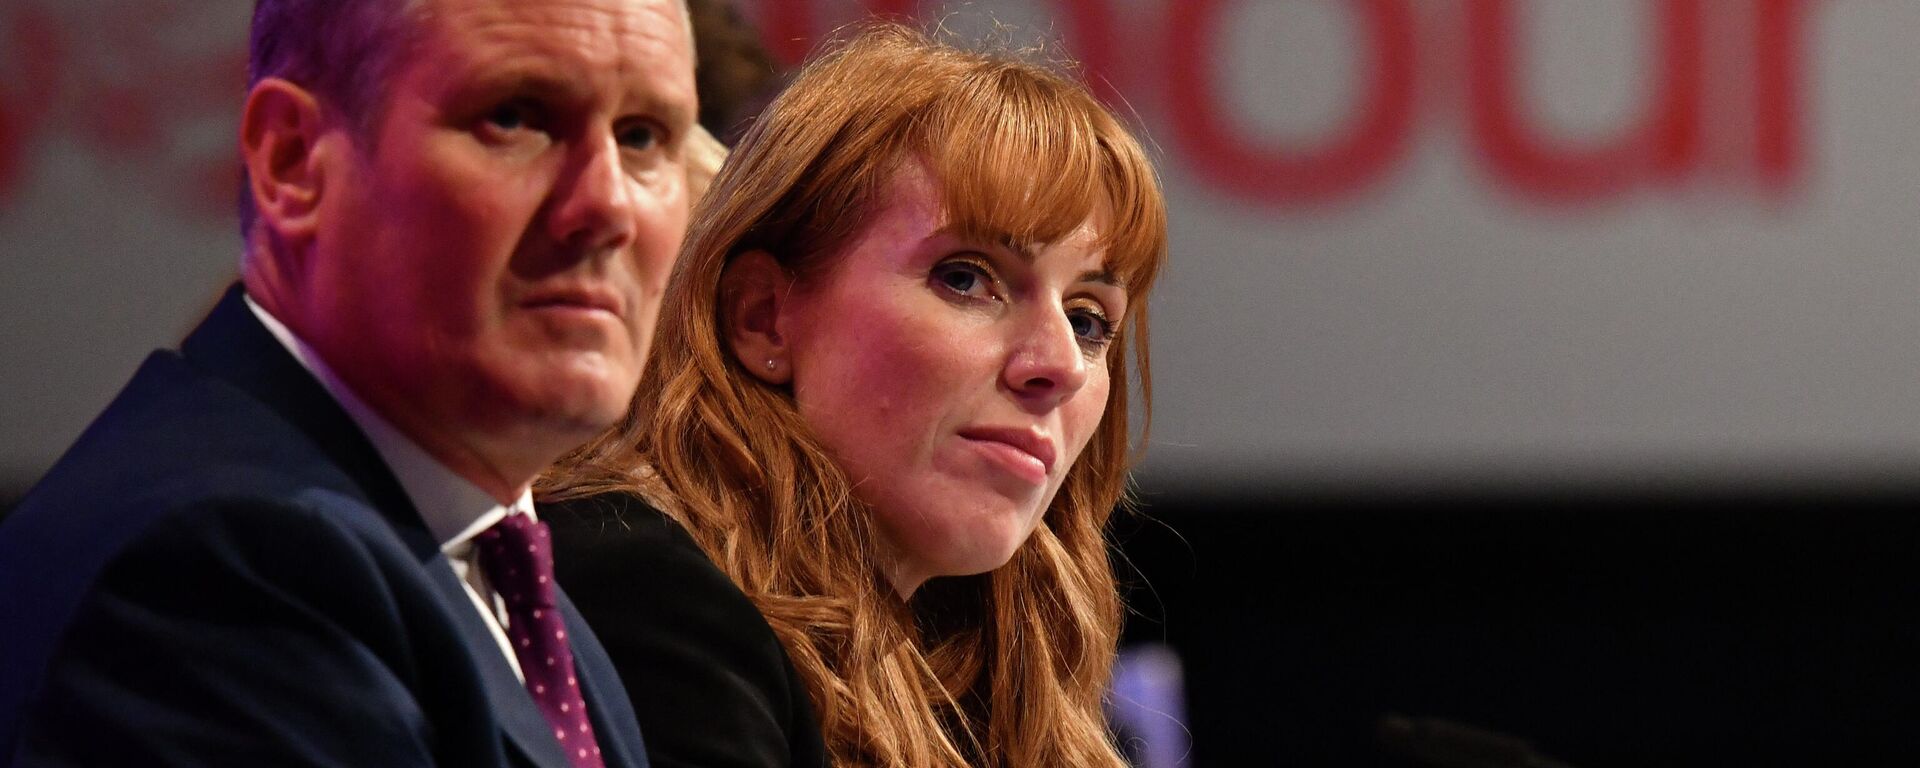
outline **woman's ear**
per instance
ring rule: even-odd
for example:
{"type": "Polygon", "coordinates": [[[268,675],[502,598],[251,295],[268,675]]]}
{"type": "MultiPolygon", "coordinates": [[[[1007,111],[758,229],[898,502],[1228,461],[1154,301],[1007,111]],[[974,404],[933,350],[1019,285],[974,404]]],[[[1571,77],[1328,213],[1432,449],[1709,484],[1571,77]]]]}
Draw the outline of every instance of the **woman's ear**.
{"type": "Polygon", "coordinates": [[[790,350],[780,330],[782,310],[788,300],[793,281],[787,270],[766,251],[758,249],[742,253],[731,260],[723,272],[720,283],[723,335],[739,363],[752,375],[770,384],[786,386],[792,379],[790,350]]]}

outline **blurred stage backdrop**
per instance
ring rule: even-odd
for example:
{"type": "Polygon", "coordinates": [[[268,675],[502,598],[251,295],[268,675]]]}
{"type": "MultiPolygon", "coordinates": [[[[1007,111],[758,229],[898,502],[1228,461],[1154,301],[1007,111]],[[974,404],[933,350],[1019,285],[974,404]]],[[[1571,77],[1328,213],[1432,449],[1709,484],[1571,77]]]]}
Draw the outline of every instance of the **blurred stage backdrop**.
{"type": "MultiPolygon", "coordinates": [[[[895,0],[744,0],[703,16],[712,48],[737,54],[707,70],[734,103],[705,116],[722,135],[749,115],[764,86],[834,27],[873,11],[944,22],[961,36],[1053,41],[1150,138],[1171,197],[1173,265],[1154,302],[1155,421],[1140,484],[1146,512],[1118,526],[1134,608],[1126,693],[1179,720],[1125,715],[1143,765],[1806,765],[1920,761],[1920,566],[1920,340],[1920,5],[1908,0],[895,0]]],[[[3,0],[0,24],[0,498],[17,498],[155,347],[176,342],[235,272],[234,141],[249,3],[242,0],[3,0]]]]}

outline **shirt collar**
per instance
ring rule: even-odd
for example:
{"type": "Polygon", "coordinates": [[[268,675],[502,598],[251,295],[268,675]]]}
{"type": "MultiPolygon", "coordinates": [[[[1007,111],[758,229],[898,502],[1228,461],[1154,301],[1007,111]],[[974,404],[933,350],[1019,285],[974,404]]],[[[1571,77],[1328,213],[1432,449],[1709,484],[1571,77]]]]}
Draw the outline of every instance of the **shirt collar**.
{"type": "Polygon", "coordinates": [[[534,517],[531,490],[524,490],[511,505],[503,504],[462,476],[447,468],[356,396],[348,386],[334,374],[317,352],[248,296],[243,296],[246,305],[267,329],[322,386],[358,426],[392,472],[444,552],[453,555],[466,550],[472,538],[512,513],[534,517]]]}

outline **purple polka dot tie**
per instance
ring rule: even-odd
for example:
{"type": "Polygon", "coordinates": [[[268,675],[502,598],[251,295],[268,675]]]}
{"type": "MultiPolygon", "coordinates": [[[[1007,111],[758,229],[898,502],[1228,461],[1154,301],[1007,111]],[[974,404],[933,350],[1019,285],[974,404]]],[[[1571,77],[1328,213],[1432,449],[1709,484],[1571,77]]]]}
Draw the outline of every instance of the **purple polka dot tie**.
{"type": "Polygon", "coordinates": [[[513,513],[476,537],[482,568],[507,607],[509,623],[506,632],[520,664],[528,691],[554,730],[555,735],[573,768],[600,768],[604,765],[576,678],[572,654],[562,618],[554,606],[555,590],[550,536],[546,525],[524,514],[513,513]]]}

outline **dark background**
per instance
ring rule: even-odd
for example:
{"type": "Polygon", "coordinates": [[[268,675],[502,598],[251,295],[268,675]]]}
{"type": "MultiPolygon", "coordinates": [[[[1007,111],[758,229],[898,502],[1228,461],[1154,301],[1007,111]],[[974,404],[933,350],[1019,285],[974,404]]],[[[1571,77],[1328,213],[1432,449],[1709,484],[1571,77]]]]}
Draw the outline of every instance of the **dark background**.
{"type": "Polygon", "coordinates": [[[1791,488],[1607,487],[1284,492],[1265,488],[1147,493],[1148,508],[1117,526],[1123,551],[1133,566],[1129,641],[1166,642],[1180,652],[1185,672],[1194,765],[1411,765],[1382,749],[1375,729],[1386,714],[1441,719],[1522,739],[1543,755],[1581,767],[1920,764],[1920,637],[1913,614],[1920,579],[1910,552],[1920,528],[1911,503],[1920,487],[1846,488],[1805,485],[1791,488]]]}

